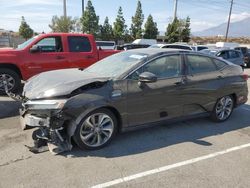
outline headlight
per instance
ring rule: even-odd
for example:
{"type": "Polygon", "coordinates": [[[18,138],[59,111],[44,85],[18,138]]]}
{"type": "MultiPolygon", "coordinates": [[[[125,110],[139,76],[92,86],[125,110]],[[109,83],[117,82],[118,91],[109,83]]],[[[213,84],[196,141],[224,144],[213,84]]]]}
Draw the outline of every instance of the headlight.
{"type": "Polygon", "coordinates": [[[65,99],[61,99],[63,100],[42,100],[32,101],[28,101],[23,105],[27,107],[28,107],[28,109],[42,110],[47,109],[62,109],[67,100],[65,99]]]}

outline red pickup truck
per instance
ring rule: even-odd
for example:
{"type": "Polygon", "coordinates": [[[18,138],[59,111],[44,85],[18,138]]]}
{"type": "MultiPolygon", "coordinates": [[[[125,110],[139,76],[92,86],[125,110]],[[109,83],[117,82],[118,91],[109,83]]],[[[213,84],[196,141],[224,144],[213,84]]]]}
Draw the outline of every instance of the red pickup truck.
{"type": "Polygon", "coordinates": [[[15,49],[0,49],[0,94],[5,93],[4,86],[4,80],[7,83],[9,91],[14,92],[20,89],[21,85],[21,80],[26,80],[35,75],[42,72],[58,69],[73,68],[85,68],[103,58],[118,52],[120,52],[115,50],[103,50],[97,48],[95,40],[93,36],[88,34],[81,34],[59,33],[52,33],[50,34],[41,34],[32,38],[20,45],[15,49]]]}

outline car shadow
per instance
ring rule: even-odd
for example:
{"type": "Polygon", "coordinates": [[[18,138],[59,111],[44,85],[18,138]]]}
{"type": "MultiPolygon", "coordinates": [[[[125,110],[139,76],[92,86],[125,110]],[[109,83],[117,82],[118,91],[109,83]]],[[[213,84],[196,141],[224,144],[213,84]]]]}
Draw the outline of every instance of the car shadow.
{"type": "Polygon", "coordinates": [[[0,119],[11,117],[19,115],[19,109],[21,106],[21,102],[15,101],[11,101],[9,100],[7,101],[3,100],[5,101],[0,101],[0,119]]]}
{"type": "MultiPolygon", "coordinates": [[[[0,119],[11,117],[19,115],[19,109],[21,106],[21,102],[12,100],[7,94],[3,95],[0,95],[0,119]]],[[[20,95],[21,95],[22,91],[22,89],[21,89],[16,93],[20,95]]]]}
{"type": "Polygon", "coordinates": [[[207,118],[190,120],[177,123],[168,124],[164,124],[157,126],[126,133],[120,134],[111,142],[111,144],[99,150],[89,151],[85,150],[81,150],[77,147],[75,147],[69,152],[62,153],[62,155],[66,157],[69,155],[72,157],[83,157],[92,156],[97,157],[112,158],[138,154],[158,149],[185,142],[191,142],[208,147],[213,144],[202,139],[211,136],[219,135],[236,130],[248,127],[250,126],[250,119],[248,118],[250,111],[250,105],[244,105],[236,109],[230,118],[230,119],[225,122],[221,123],[215,123],[211,121],[207,118]]]}

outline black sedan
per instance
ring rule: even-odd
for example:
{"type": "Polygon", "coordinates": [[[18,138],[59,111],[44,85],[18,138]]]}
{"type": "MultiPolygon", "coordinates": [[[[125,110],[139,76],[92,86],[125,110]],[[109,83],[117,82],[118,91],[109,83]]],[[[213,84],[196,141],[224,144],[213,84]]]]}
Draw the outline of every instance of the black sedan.
{"type": "Polygon", "coordinates": [[[58,153],[72,148],[71,140],[74,140],[79,147],[85,149],[98,149],[106,145],[113,139],[117,132],[130,130],[163,122],[205,116],[209,116],[213,121],[222,122],[229,118],[234,108],[246,102],[248,94],[247,81],[248,76],[244,75],[241,67],[221,59],[189,51],[173,49],[149,49],[139,49],[122,52],[106,58],[84,70],[73,69],[52,71],[43,73],[32,78],[25,85],[23,93],[23,108],[21,112],[21,120],[23,129],[37,127],[33,134],[36,146],[30,149],[39,152],[40,146],[48,145],[51,152],[58,153]]]}

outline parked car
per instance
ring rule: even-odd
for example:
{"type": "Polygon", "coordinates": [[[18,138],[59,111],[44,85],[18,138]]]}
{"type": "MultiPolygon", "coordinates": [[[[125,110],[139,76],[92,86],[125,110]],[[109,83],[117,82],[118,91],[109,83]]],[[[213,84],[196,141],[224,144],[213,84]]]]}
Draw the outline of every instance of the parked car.
{"type": "Polygon", "coordinates": [[[101,49],[105,49],[114,50],[116,45],[114,41],[96,41],[96,43],[97,47],[101,49]]]}
{"type": "Polygon", "coordinates": [[[22,129],[38,127],[39,129],[34,131],[33,136],[38,146],[48,143],[50,151],[57,153],[72,149],[71,137],[81,149],[98,149],[108,144],[113,139],[117,132],[131,130],[160,122],[165,122],[175,120],[181,120],[192,117],[210,116],[215,122],[222,122],[228,119],[232,113],[234,108],[246,102],[248,94],[247,82],[248,76],[243,74],[241,67],[219,58],[188,51],[172,49],[158,49],[148,48],[125,51],[106,58],[82,71],[77,69],[61,70],[46,72],[38,75],[29,80],[25,85],[23,95],[23,108],[21,112],[22,129]]]}
{"type": "Polygon", "coordinates": [[[191,47],[193,50],[194,51],[200,51],[206,49],[208,49],[208,47],[203,45],[199,45],[195,46],[191,46],[191,47]]]}
{"type": "Polygon", "coordinates": [[[133,41],[132,44],[143,44],[152,45],[157,43],[157,40],[155,39],[137,39],[133,41]]]}
{"type": "Polygon", "coordinates": [[[148,47],[149,48],[161,48],[167,44],[154,44],[148,47]]]}
{"type": "Polygon", "coordinates": [[[130,43],[132,44],[126,44],[117,46],[116,49],[119,50],[128,50],[142,48],[147,48],[151,45],[145,44],[136,44],[130,43]]]}
{"type": "Polygon", "coordinates": [[[206,49],[202,50],[199,52],[215,56],[220,57],[233,63],[238,65],[242,67],[245,67],[246,63],[245,65],[244,60],[243,54],[239,51],[238,50],[224,49],[214,49],[212,50],[206,49]]]}
{"type": "Polygon", "coordinates": [[[192,50],[191,46],[182,44],[158,44],[156,45],[151,45],[150,48],[169,48],[174,49],[172,48],[177,49],[188,50],[192,51],[193,49],[192,50]]]}
{"type": "Polygon", "coordinates": [[[15,92],[20,89],[21,85],[21,80],[26,80],[35,75],[42,72],[58,69],[73,68],[85,68],[91,65],[101,59],[115,53],[120,52],[113,50],[98,50],[93,36],[86,34],[58,33],[52,33],[50,34],[43,34],[36,36],[32,38],[20,45],[19,45],[17,49],[10,49],[0,50],[0,94],[4,93],[3,81],[6,80],[7,81],[8,89],[13,92],[15,92]]]}
{"type": "Polygon", "coordinates": [[[244,57],[244,61],[247,67],[250,68],[250,52],[249,52],[247,47],[236,47],[235,50],[237,50],[241,51],[244,57]]]}

